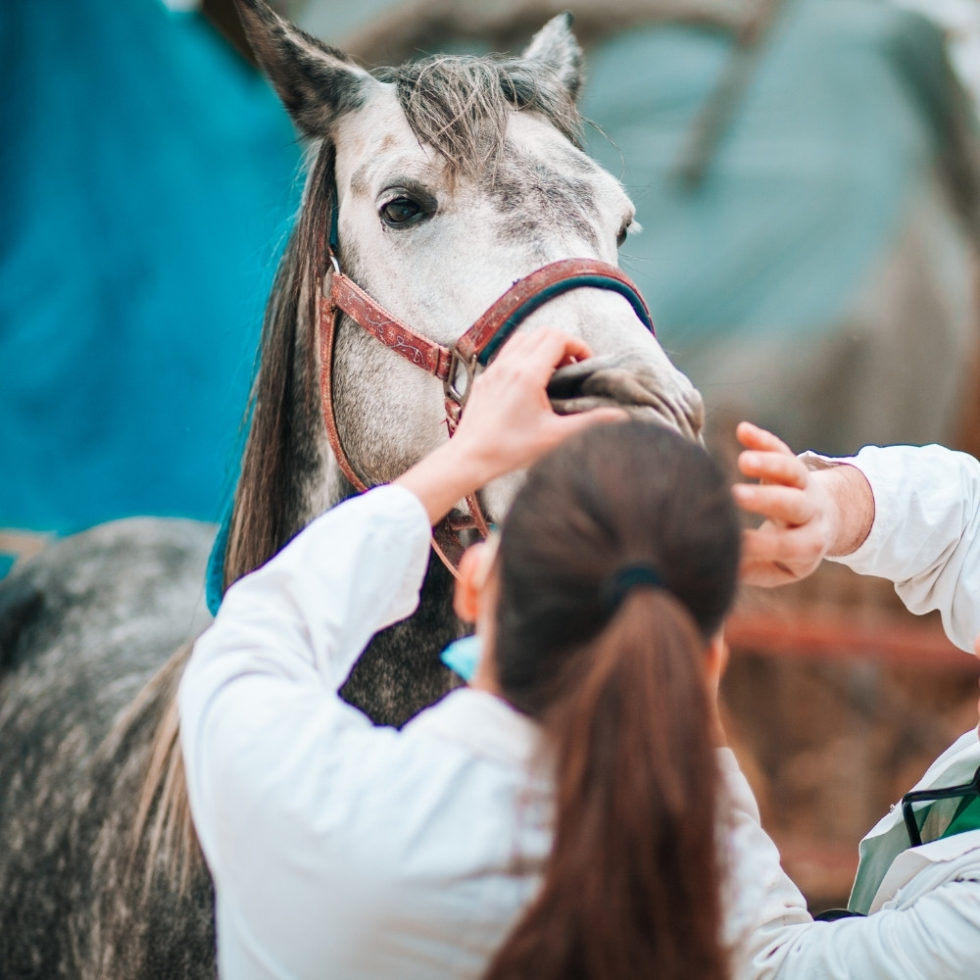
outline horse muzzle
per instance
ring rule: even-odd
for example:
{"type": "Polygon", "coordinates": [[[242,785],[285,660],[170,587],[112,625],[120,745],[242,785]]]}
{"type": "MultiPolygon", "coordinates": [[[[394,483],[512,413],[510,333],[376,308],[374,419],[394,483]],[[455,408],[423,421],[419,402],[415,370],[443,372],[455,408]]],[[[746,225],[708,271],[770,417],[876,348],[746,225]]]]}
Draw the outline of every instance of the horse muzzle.
{"type": "Polygon", "coordinates": [[[595,357],[559,368],[552,376],[547,389],[554,411],[564,415],[585,412],[595,408],[612,406],[624,409],[634,418],[666,425],[695,442],[700,439],[704,423],[704,407],[702,397],[684,376],[671,367],[669,372],[643,362],[638,364],[636,356],[626,353],[595,357]]]}

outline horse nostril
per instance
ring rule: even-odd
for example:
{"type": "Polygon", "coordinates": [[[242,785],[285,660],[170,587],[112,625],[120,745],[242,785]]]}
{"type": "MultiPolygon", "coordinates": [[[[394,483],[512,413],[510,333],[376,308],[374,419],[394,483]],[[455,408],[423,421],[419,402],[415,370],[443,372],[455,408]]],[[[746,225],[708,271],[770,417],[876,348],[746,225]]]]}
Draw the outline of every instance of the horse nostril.
{"type": "Polygon", "coordinates": [[[593,358],[586,361],[576,362],[557,369],[552,375],[547,385],[547,393],[552,402],[560,403],[584,397],[589,393],[585,390],[585,382],[594,375],[597,369],[597,358],[593,358]]]}

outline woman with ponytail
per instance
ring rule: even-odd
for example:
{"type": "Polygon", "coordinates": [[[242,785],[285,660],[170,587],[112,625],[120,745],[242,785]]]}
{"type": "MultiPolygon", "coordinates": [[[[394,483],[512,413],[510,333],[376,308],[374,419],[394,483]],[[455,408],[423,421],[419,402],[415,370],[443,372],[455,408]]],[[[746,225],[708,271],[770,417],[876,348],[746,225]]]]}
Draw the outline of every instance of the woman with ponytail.
{"type": "Polygon", "coordinates": [[[653,977],[718,979],[728,975],[720,938],[720,867],[715,841],[718,823],[714,707],[709,683],[720,667],[719,628],[733,596],[739,538],[728,488],[704,452],[663,428],[625,423],[585,434],[535,466],[504,522],[497,562],[497,596],[492,616],[493,682],[505,700],[538,723],[554,761],[556,810],[553,848],[545,863],[541,890],[491,964],[489,978],[653,977]]]}
{"type": "Polygon", "coordinates": [[[626,421],[618,409],[560,418],[551,411],[545,386],[556,366],[590,355],[586,346],[552,329],[514,336],[475,385],[457,434],[390,486],[376,488],[323,514],[265,566],[231,586],[213,627],[198,640],[180,689],[181,734],[193,816],[216,887],[219,967],[224,977],[471,978],[533,980],[716,980],[743,972],[753,955],[753,925],[774,859],[759,875],[757,814],[733,762],[719,745],[714,696],[725,653],[719,633],[734,591],[740,539],[729,488],[705,452],[663,428],[626,421]],[[375,728],[336,694],[372,634],[413,612],[427,563],[430,528],[467,494],[541,457],[514,498],[496,545],[478,544],[464,555],[455,600],[460,618],[476,625],[476,640],[443,655],[465,675],[475,641],[481,648],[472,680],[398,730],[375,728]]]}

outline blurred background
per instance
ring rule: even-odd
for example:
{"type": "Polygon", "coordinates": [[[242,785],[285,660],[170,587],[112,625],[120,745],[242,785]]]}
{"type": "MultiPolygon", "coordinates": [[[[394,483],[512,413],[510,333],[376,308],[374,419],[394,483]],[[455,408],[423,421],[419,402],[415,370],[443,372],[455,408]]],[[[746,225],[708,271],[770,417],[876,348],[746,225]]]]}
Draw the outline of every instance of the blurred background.
{"type": "MultiPolygon", "coordinates": [[[[794,447],[845,455],[867,443],[936,443],[980,451],[978,387],[980,200],[977,101],[980,91],[980,5],[974,0],[617,0],[616,4],[457,0],[281,0],[273,5],[300,25],[375,67],[438,51],[518,51],[550,15],[571,8],[587,57],[588,150],[623,181],[637,205],[642,234],[628,239],[621,261],[647,297],[663,344],[705,395],[711,447],[731,459],[733,422],[746,416],[776,431],[794,447]]],[[[0,575],[50,538],[118,517],[147,514],[217,520],[235,477],[240,428],[265,299],[299,198],[301,146],[277,100],[249,61],[230,0],[52,0],[0,6],[3,140],[0,144],[0,575]]],[[[788,866],[816,908],[844,903],[855,864],[857,840],[954,737],[976,723],[976,667],[946,643],[936,622],[906,616],[887,587],[831,569],[798,589],[743,597],[730,634],[735,656],[724,687],[731,732],[788,866]]]]}

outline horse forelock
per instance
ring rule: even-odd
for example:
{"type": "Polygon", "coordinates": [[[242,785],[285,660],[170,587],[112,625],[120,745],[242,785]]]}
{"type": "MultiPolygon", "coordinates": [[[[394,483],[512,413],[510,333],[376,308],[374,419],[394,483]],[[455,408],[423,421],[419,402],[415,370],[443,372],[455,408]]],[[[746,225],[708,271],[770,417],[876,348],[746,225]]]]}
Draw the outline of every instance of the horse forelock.
{"type": "Polygon", "coordinates": [[[504,146],[508,112],[527,110],[540,113],[574,145],[581,148],[583,140],[581,115],[570,93],[556,74],[543,65],[495,56],[448,56],[435,56],[394,68],[381,68],[374,73],[380,80],[394,85],[399,103],[411,129],[420,143],[432,146],[444,160],[450,173],[474,173],[492,165],[504,146]]]}

